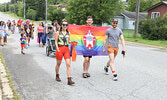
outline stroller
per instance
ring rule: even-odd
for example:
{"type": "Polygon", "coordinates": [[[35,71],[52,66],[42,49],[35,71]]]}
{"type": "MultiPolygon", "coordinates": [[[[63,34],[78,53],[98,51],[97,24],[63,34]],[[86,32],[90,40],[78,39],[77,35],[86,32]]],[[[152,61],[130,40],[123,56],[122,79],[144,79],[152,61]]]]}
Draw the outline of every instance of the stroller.
{"type": "Polygon", "coordinates": [[[46,49],[46,55],[48,56],[52,54],[53,52],[55,56],[56,48],[55,43],[55,39],[53,38],[48,38],[47,41],[48,39],[46,49]]]}

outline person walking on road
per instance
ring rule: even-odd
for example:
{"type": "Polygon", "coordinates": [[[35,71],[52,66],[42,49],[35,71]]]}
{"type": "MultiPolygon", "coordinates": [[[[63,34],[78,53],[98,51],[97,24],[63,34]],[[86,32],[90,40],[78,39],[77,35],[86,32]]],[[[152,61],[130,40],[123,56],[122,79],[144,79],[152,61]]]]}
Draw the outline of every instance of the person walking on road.
{"type": "Polygon", "coordinates": [[[31,23],[30,25],[30,21],[31,20],[27,19],[25,25],[23,22],[24,25],[23,30],[26,35],[28,42],[28,47],[30,44],[30,39],[32,38],[33,34],[33,29],[31,23]]]}
{"type": "Polygon", "coordinates": [[[21,52],[24,56],[25,55],[24,50],[26,42],[26,36],[25,38],[24,33],[21,33],[21,39],[20,37],[21,47],[21,52]]]}
{"type": "Polygon", "coordinates": [[[11,24],[11,31],[13,35],[15,32],[15,28],[16,24],[14,19],[11,24]]]}
{"type": "MultiPolygon", "coordinates": [[[[50,50],[51,48],[50,47],[51,45],[49,41],[49,39],[53,39],[55,37],[55,33],[52,25],[50,24],[48,24],[47,27],[46,31],[47,35],[47,40],[49,48],[50,50]]],[[[55,47],[55,46],[54,45],[54,47],[55,47]]]]}
{"type": "Polygon", "coordinates": [[[11,21],[9,19],[7,23],[8,31],[12,30],[11,29],[11,21]]]}
{"type": "Polygon", "coordinates": [[[66,63],[67,69],[68,83],[66,84],[70,85],[75,84],[71,79],[71,65],[70,52],[68,47],[70,36],[70,34],[67,28],[68,24],[66,20],[64,19],[62,22],[61,26],[60,31],[56,33],[55,39],[56,51],[55,53],[57,61],[55,69],[56,73],[56,81],[59,81],[60,83],[61,80],[59,76],[59,70],[62,60],[63,56],[64,58],[66,63]]]}
{"type": "Polygon", "coordinates": [[[54,20],[53,25],[54,31],[57,31],[55,32],[59,31],[59,25],[57,20],[54,20]]]}
{"type": "Polygon", "coordinates": [[[43,45],[45,45],[47,40],[47,33],[46,32],[47,28],[46,24],[42,22],[43,24],[44,30],[44,34],[42,38],[43,40],[43,45]]]}
{"type": "Polygon", "coordinates": [[[21,25],[23,21],[19,19],[17,22],[17,25],[19,33],[21,33],[21,25]]]}
{"type": "MultiPolygon", "coordinates": [[[[90,66],[90,58],[91,60],[92,56],[87,56],[83,55],[84,59],[83,66],[83,78],[87,78],[91,76],[90,75],[88,72],[88,70],[90,66]]],[[[92,16],[88,16],[86,21],[87,23],[86,27],[87,26],[92,26],[93,22],[93,20],[92,16]]]]}
{"type": "Polygon", "coordinates": [[[4,39],[6,30],[5,30],[3,21],[0,21],[0,45],[3,46],[4,46],[4,39]]]}
{"type": "Polygon", "coordinates": [[[109,61],[108,61],[106,66],[104,68],[106,74],[108,74],[108,68],[110,67],[112,71],[113,79],[115,81],[117,81],[117,75],[115,71],[114,61],[117,55],[119,48],[118,46],[119,42],[119,37],[120,37],[122,44],[123,49],[122,51],[126,52],[125,45],[124,37],[123,36],[123,32],[117,27],[118,21],[117,19],[113,19],[112,22],[112,27],[108,29],[107,29],[105,37],[103,44],[103,51],[105,54],[105,46],[107,41],[107,49],[109,57],[109,61]]]}
{"type": "Polygon", "coordinates": [[[44,46],[43,41],[44,31],[45,33],[44,27],[42,22],[40,22],[39,26],[37,28],[36,33],[38,37],[39,48],[41,46],[40,43],[42,38],[42,48],[44,46]]]}

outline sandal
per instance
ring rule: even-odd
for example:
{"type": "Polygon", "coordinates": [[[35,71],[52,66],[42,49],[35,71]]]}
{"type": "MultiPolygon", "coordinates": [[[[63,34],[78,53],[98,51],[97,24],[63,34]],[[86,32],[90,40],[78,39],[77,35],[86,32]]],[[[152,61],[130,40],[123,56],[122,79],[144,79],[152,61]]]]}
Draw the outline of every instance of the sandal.
{"type": "Polygon", "coordinates": [[[87,76],[88,78],[87,73],[83,73],[83,78],[87,78],[87,76]]]}
{"type": "Polygon", "coordinates": [[[90,77],[90,74],[88,73],[86,73],[87,77],[90,77]]]}

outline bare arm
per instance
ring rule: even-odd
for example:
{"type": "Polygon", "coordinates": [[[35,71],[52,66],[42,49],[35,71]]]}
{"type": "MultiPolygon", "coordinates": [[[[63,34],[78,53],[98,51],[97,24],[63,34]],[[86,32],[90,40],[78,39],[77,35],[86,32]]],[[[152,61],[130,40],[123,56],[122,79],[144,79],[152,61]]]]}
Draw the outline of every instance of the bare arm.
{"type": "Polygon", "coordinates": [[[55,44],[58,51],[59,52],[60,51],[58,47],[58,44],[59,32],[56,32],[55,37],[55,44]]]}
{"type": "Polygon", "coordinates": [[[123,51],[126,51],[125,46],[125,41],[123,35],[120,35],[121,40],[122,44],[123,51]]]}
{"type": "Polygon", "coordinates": [[[103,52],[105,52],[105,48],[106,42],[108,38],[108,36],[106,34],[103,42],[103,52]]]}

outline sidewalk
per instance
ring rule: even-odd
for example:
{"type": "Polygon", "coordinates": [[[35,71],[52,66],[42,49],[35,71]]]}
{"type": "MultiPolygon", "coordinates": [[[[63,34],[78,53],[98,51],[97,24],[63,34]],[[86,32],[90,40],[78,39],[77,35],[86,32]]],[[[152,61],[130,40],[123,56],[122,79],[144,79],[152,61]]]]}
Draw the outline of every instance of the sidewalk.
{"type": "MultiPolygon", "coordinates": [[[[163,50],[167,50],[167,47],[158,46],[146,44],[139,43],[127,41],[124,42],[129,45],[134,45],[147,47],[155,48],[163,50]]],[[[120,40],[120,42],[121,42],[121,41],[120,40]]]]}
{"type": "Polygon", "coordinates": [[[2,63],[1,58],[0,60],[0,73],[1,71],[0,78],[0,88],[1,86],[0,93],[0,100],[14,100],[14,96],[11,88],[9,85],[9,81],[7,77],[8,77],[4,66],[2,63]]]}

